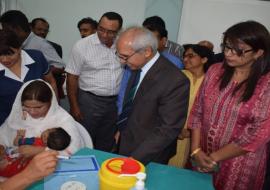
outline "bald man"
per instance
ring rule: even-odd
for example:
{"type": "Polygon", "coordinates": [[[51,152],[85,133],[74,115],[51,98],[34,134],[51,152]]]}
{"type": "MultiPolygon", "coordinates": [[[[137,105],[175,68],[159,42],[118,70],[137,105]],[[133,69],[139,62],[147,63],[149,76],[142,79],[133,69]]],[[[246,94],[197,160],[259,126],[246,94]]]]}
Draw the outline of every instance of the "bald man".
{"type": "MultiPolygon", "coordinates": [[[[158,44],[157,39],[150,30],[140,27],[132,27],[123,32],[120,36],[117,42],[117,55],[121,63],[127,65],[132,71],[131,75],[140,73],[138,83],[135,88],[136,93],[133,97],[131,108],[127,110],[128,104],[124,103],[123,110],[118,119],[118,125],[120,133],[119,153],[126,156],[130,156],[141,161],[142,163],[146,164],[152,161],[160,163],[167,164],[169,159],[176,153],[176,146],[177,136],[184,125],[186,118],[188,104],[189,82],[182,72],[161,55],[157,51],[158,44]],[[124,114],[127,115],[125,119],[124,114]]],[[[129,80],[125,95],[124,102],[130,101],[130,89],[134,87],[132,75],[129,80]]]]}

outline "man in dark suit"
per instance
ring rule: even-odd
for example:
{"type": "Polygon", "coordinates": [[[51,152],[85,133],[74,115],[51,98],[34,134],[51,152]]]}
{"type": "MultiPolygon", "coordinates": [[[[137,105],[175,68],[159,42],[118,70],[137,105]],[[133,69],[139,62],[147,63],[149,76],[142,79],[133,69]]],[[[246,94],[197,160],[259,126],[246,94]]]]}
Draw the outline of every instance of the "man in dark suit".
{"type": "Polygon", "coordinates": [[[135,90],[136,93],[133,99],[129,97],[131,90],[134,86],[132,82],[132,75],[130,78],[125,95],[123,109],[117,123],[120,132],[119,147],[119,154],[130,156],[141,161],[142,163],[146,164],[152,161],[160,163],[167,164],[169,159],[176,153],[176,147],[177,137],[185,123],[187,112],[189,95],[189,81],[179,69],[157,52],[157,38],[148,30],[141,27],[132,27],[123,32],[120,36],[117,42],[117,55],[121,63],[128,65],[133,72],[141,70],[138,84],[135,90]],[[132,103],[126,103],[131,99],[132,103]]]}

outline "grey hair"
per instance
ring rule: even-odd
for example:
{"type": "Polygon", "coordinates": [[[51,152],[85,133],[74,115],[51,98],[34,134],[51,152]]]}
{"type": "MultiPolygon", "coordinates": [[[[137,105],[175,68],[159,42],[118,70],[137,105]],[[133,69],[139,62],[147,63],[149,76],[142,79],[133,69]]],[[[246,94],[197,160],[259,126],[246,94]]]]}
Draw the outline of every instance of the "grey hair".
{"type": "Polygon", "coordinates": [[[136,27],[131,27],[126,30],[127,31],[133,31],[134,33],[134,35],[132,41],[131,46],[134,51],[144,50],[146,48],[150,46],[154,54],[157,52],[158,44],[157,39],[151,31],[143,27],[139,27],[135,26],[136,27]]]}

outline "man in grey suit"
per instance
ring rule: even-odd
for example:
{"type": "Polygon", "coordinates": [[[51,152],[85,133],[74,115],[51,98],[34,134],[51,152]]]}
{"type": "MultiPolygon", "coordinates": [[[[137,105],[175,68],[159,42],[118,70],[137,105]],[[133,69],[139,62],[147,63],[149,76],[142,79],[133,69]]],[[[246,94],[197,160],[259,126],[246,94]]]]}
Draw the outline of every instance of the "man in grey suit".
{"type": "Polygon", "coordinates": [[[185,123],[187,112],[189,95],[189,81],[179,69],[172,64],[168,60],[158,53],[157,48],[157,38],[148,30],[141,27],[131,27],[121,34],[117,42],[117,55],[121,63],[128,65],[132,71],[141,70],[138,82],[138,85],[136,85],[135,94],[131,104],[126,102],[131,99],[129,96],[132,83],[130,78],[125,95],[123,109],[123,111],[118,120],[118,125],[120,133],[119,146],[119,154],[130,156],[141,161],[142,163],[146,164],[152,161],[160,163],[167,164],[169,159],[176,153],[176,147],[177,137],[185,123]],[[127,109],[126,104],[132,107],[127,109]]]}

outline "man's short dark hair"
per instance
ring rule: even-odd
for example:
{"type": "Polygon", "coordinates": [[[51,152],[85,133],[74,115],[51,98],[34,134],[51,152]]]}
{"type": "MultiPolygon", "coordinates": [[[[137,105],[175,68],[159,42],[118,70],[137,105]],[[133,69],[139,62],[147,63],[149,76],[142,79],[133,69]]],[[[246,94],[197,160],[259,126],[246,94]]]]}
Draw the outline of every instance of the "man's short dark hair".
{"type": "Polygon", "coordinates": [[[51,132],[50,132],[48,136],[47,143],[48,148],[59,151],[66,149],[69,145],[71,141],[71,137],[63,128],[60,127],[56,128],[51,132]]]}
{"type": "Polygon", "coordinates": [[[23,30],[23,31],[28,33],[29,32],[31,31],[30,28],[28,20],[24,13],[20,12],[22,11],[15,10],[11,10],[6,12],[0,17],[0,21],[2,24],[4,29],[6,25],[7,26],[13,28],[19,28],[23,30]]]}
{"type": "Polygon", "coordinates": [[[98,24],[97,21],[96,21],[90,17],[87,17],[82,19],[78,22],[77,26],[79,30],[81,28],[79,27],[83,24],[90,24],[92,28],[93,29],[97,29],[98,24]]]}
{"type": "Polygon", "coordinates": [[[103,17],[105,17],[109,19],[110,20],[117,20],[119,24],[119,28],[118,29],[120,30],[122,28],[123,20],[120,14],[119,14],[115,12],[107,12],[103,14],[99,21],[100,22],[103,17]]]}
{"type": "Polygon", "coordinates": [[[158,33],[160,38],[166,37],[166,38],[168,37],[168,33],[166,29],[157,25],[148,25],[144,26],[144,27],[153,32],[157,32],[158,33]]]}
{"type": "Polygon", "coordinates": [[[147,18],[146,18],[143,23],[143,25],[144,27],[149,26],[158,26],[163,28],[166,29],[166,26],[164,21],[161,17],[157,16],[152,16],[147,18]]]}
{"type": "Polygon", "coordinates": [[[33,29],[39,20],[40,21],[48,24],[49,27],[49,23],[47,22],[48,21],[43,18],[39,17],[40,18],[34,18],[31,22],[30,24],[33,29]]]}

